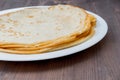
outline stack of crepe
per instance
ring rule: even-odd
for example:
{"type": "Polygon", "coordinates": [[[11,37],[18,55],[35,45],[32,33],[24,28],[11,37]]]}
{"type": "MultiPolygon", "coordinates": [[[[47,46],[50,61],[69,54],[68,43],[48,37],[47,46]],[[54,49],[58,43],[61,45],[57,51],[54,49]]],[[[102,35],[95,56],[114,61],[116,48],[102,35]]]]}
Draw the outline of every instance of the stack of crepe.
{"type": "Polygon", "coordinates": [[[87,40],[91,38],[94,34],[95,33],[94,28],[96,21],[95,17],[87,13],[85,10],[78,7],[67,5],[53,5],[55,6],[36,8],[24,8],[24,9],[0,15],[0,51],[4,52],[20,54],[29,54],[42,53],[57,50],[66,48],[82,43],[87,40]]]}

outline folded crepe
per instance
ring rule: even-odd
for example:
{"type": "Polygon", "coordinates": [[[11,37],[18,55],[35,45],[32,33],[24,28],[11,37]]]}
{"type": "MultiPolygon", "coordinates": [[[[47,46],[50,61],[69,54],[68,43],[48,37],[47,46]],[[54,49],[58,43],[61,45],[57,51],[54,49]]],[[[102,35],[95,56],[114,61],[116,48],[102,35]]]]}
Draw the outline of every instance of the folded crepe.
{"type": "Polygon", "coordinates": [[[87,40],[93,36],[94,32],[94,27],[96,23],[96,21],[95,17],[87,13],[85,10],[78,7],[67,5],[56,5],[54,6],[47,7],[41,8],[27,8],[13,12],[8,13],[1,15],[0,16],[0,51],[9,52],[9,53],[24,54],[45,53],[44,52],[52,51],[69,47],[79,44],[87,40]]]}

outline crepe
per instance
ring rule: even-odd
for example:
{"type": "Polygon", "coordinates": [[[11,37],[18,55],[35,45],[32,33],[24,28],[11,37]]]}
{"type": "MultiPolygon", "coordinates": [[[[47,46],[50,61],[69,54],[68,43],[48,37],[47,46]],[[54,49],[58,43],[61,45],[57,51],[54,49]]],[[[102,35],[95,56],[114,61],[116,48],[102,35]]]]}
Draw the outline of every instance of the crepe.
{"type": "Polygon", "coordinates": [[[44,8],[26,8],[22,10],[17,11],[1,15],[0,16],[0,51],[2,51],[19,54],[26,54],[41,53],[56,50],[66,48],[77,44],[85,41],[91,37],[94,33],[94,28],[96,21],[96,20],[93,16],[89,14],[84,10],[80,8],[68,5],[54,5],[56,6],[52,6],[44,8]]]}
{"type": "Polygon", "coordinates": [[[29,47],[27,51],[25,50],[24,49],[24,48],[21,49],[19,48],[20,49],[16,48],[18,49],[14,48],[11,48],[7,49],[1,48],[0,51],[11,53],[17,54],[15,53],[20,54],[27,54],[40,53],[49,52],[53,51],[67,48],[81,43],[87,40],[93,36],[95,31],[93,30],[91,30],[89,35],[86,37],[84,37],[80,39],[75,40],[75,41],[64,44],[54,47],[45,48],[36,50],[30,50],[29,47]]]}

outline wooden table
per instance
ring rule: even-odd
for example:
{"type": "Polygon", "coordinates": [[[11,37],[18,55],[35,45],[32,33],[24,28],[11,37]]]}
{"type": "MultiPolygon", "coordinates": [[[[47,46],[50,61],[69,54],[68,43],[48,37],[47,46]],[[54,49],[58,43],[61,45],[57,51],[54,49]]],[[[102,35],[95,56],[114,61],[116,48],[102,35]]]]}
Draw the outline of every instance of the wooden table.
{"type": "Polygon", "coordinates": [[[28,6],[45,5],[51,5],[61,3],[66,4],[70,4],[74,5],[79,6],[90,11],[92,11],[97,14],[98,14],[104,18],[107,22],[109,27],[109,29],[108,33],[105,38],[96,45],[88,49],[69,56],[64,57],[56,59],[40,61],[28,62],[8,62],[0,61],[0,80],[120,80],[120,0],[64,0],[62,3],[62,0],[0,0],[0,10],[3,10],[12,8],[28,6]]]}

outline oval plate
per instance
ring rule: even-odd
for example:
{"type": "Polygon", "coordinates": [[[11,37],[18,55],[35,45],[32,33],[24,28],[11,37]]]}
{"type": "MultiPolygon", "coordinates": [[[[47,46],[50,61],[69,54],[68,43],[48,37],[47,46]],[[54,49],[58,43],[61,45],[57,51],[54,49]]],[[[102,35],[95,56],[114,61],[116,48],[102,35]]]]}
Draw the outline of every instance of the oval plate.
{"type": "MultiPolygon", "coordinates": [[[[40,60],[44,60],[49,59],[56,58],[60,57],[65,56],[76,53],[77,52],[79,52],[88,48],[94,45],[104,38],[104,37],[106,34],[108,30],[108,27],[106,21],[102,18],[94,13],[93,13],[89,11],[86,11],[89,13],[95,16],[97,20],[97,24],[95,30],[96,31],[93,37],[86,41],[86,42],[79,44],[79,45],[64,49],[56,51],[46,53],[40,54],[35,54],[25,55],[11,54],[3,52],[0,52],[0,60],[5,61],[31,61],[40,60]]],[[[30,7],[25,7],[12,9],[6,10],[0,12],[0,15],[3,14],[10,12],[11,12],[24,9],[25,8],[46,8],[50,6],[32,6],[30,7]]]]}

